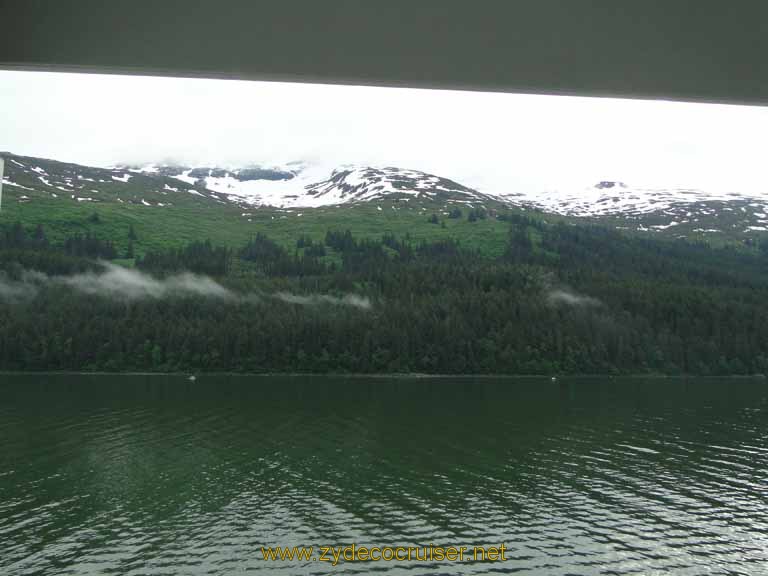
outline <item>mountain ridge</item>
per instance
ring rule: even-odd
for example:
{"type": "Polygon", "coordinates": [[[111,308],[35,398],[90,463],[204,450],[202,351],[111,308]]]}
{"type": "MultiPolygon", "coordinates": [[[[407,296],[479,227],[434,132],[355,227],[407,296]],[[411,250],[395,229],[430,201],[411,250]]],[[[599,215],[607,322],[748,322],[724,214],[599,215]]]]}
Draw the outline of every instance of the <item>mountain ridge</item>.
{"type": "Polygon", "coordinates": [[[596,222],[634,233],[654,233],[673,237],[739,239],[752,237],[768,230],[768,201],[762,194],[728,193],[713,194],[690,188],[650,188],[634,187],[620,180],[602,180],[592,186],[573,191],[552,190],[533,194],[517,191],[504,195],[487,193],[435,174],[392,166],[344,165],[331,168],[296,162],[280,166],[253,163],[240,167],[194,166],[179,164],[125,164],[102,168],[42,158],[0,153],[6,160],[4,181],[7,201],[30,202],[39,197],[88,203],[114,202],[163,208],[182,202],[229,204],[245,210],[256,210],[267,207],[283,209],[296,208],[306,209],[371,203],[379,210],[398,205],[445,215],[455,207],[492,210],[514,209],[529,210],[589,222],[596,222]]]}

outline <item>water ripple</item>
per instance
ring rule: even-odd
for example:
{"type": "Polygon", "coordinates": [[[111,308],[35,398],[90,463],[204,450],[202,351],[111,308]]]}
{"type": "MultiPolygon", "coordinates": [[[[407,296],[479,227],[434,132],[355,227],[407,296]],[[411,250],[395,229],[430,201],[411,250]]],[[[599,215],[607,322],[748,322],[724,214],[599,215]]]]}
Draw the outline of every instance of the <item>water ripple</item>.
{"type": "Polygon", "coordinates": [[[377,573],[414,574],[768,574],[768,392],[762,382],[591,380],[556,383],[539,380],[447,380],[202,377],[196,384],[170,377],[1,376],[0,391],[0,573],[12,575],[88,574],[221,575],[257,571],[273,574],[377,573]],[[264,562],[261,546],[345,546],[353,543],[369,546],[508,546],[505,562],[343,562],[335,567],[316,561],[264,562]]]}

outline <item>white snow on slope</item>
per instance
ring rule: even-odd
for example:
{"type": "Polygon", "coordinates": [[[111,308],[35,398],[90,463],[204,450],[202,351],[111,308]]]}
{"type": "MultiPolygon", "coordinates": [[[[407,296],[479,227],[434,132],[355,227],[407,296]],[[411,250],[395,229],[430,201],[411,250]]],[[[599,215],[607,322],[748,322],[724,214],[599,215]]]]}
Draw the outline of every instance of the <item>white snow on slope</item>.
{"type": "MultiPolygon", "coordinates": [[[[531,204],[544,211],[573,216],[590,217],[612,215],[635,215],[655,213],[675,214],[674,210],[682,205],[718,201],[725,202],[739,200],[750,200],[759,201],[758,206],[768,206],[768,187],[765,194],[729,192],[715,192],[686,188],[667,189],[630,187],[617,182],[614,186],[606,187],[595,186],[578,188],[570,191],[554,190],[533,194],[523,192],[518,195],[506,198],[514,203],[521,202],[531,204]]],[[[701,214],[713,214],[714,210],[703,207],[697,211],[701,214]]],[[[693,215],[687,212],[687,216],[693,215]]]]}
{"type": "Polygon", "coordinates": [[[196,183],[197,179],[193,177],[189,176],[189,174],[192,170],[193,169],[189,169],[179,175],[173,177],[177,179],[178,179],[188,184],[194,185],[196,183]]]}
{"type": "MultiPolygon", "coordinates": [[[[208,176],[204,178],[207,189],[225,194],[233,200],[254,205],[266,205],[278,207],[317,207],[383,199],[393,193],[403,196],[405,200],[417,197],[433,198],[444,192],[464,196],[463,204],[477,203],[494,198],[445,179],[418,171],[390,167],[346,166],[333,170],[323,166],[305,166],[295,177],[287,180],[239,180],[236,170],[223,176],[208,176]]],[[[173,177],[188,183],[193,183],[197,180],[189,176],[191,169],[173,177]]]]}
{"type": "MultiPolygon", "coordinates": [[[[315,207],[357,202],[375,201],[393,193],[408,197],[432,198],[444,191],[466,196],[465,201],[457,198],[453,201],[468,204],[484,199],[496,199],[518,206],[531,206],[549,212],[574,216],[636,215],[652,213],[665,213],[671,216],[680,205],[709,201],[752,200],[768,211],[768,187],[765,194],[729,192],[714,192],[688,188],[653,188],[633,187],[617,181],[604,181],[592,186],[581,186],[566,190],[552,190],[534,193],[524,190],[505,193],[480,187],[472,189],[455,182],[446,187],[444,183],[452,181],[415,170],[387,167],[356,166],[352,165],[336,167],[317,165],[303,165],[300,170],[291,169],[297,176],[289,180],[238,180],[238,169],[229,169],[226,176],[203,178],[208,189],[225,194],[233,200],[252,205],[268,205],[278,207],[315,207]]],[[[174,178],[193,185],[198,180],[188,175],[195,169],[190,167],[174,178]]],[[[714,213],[703,206],[697,214],[709,214],[714,213]]]]}
{"type": "MultiPolygon", "coordinates": [[[[285,209],[318,207],[343,204],[371,202],[381,211],[380,202],[398,197],[399,203],[390,208],[411,204],[425,210],[418,200],[435,200],[442,204],[434,208],[444,214],[451,203],[459,207],[485,205],[486,201],[499,201],[524,209],[535,208],[544,211],[579,217],[616,216],[622,228],[655,232],[678,229],[689,230],[691,225],[701,232],[715,231],[711,224],[726,216],[730,221],[717,226],[739,227],[743,231],[765,231],[768,226],[768,193],[704,190],[689,188],[659,188],[632,186],[618,181],[605,181],[540,192],[525,190],[493,190],[480,186],[470,187],[473,178],[452,180],[417,170],[383,166],[294,163],[277,166],[250,164],[246,167],[186,166],[151,164],[144,166],[116,166],[105,171],[97,168],[79,174],[69,166],[59,172],[57,164],[31,160],[24,164],[11,159],[12,164],[48,187],[71,193],[74,181],[126,182],[140,173],[149,178],[138,177],[134,181],[171,199],[171,194],[194,194],[220,202],[217,197],[207,194],[200,184],[245,208],[266,205],[285,209]],[[170,178],[193,185],[196,189],[175,185],[170,178]],[[295,177],[270,181],[270,177],[281,177],[280,173],[295,177]]],[[[514,171],[514,167],[500,169],[514,171]]],[[[6,184],[15,185],[6,178],[6,184]]]]}
{"type": "Polygon", "coordinates": [[[6,178],[2,178],[2,183],[5,187],[5,185],[13,186],[26,190],[35,190],[32,188],[28,187],[15,183],[10,180],[6,178]]]}

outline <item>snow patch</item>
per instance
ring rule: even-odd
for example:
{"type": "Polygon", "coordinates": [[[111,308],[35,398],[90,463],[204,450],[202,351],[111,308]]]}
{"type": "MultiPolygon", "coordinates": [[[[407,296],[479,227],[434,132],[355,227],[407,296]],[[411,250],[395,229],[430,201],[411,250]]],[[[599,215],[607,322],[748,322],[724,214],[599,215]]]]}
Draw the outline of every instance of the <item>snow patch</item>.
{"type": "Polygon", "coordinates": [[[8,179],[4,178],[3,177],[2,184],[5,185],[14,186],[22,189],[30,191],[34,190],[33,188],[24,186],[13,182],[8,179]]]}
{"type": "Polygon", "coordinates": [[[196,183],[197,179],[188,175],[193,170],[191,169],[185,171],[180,174],[172,177],[192,185],[196,183]]]}
{"type": "MultiPolygon", "coordinates": [[[[696,189],[676,188],[645,188],[628,186],[619,190],[590,187],[579,189],[553,189],[537,193],[503,194],[506,200],[522,206],[527,205],[545,211],[566,215],[581,217],[596,217],[608,215],[634,216],[652,213],[663,213],[670,216],[684,215],[689,218],[695,215],[714,215],[718,211],[713,207],[700,204],[706,202],[726,202],[763,200],[759,206],[764,206],[764,198],[756,193],[720,193],[696,189]]],[[[732,207],[724,206],[721,210],[734,211],[732,207]]]]}
{"type": "Polygon", "coordinates": [[[653,225],[649,227],[658,230],[664,230],[677,225],[680,223],[673,221],[668,224],[664,225],[653,225]]]}
{"type": "MultiPolygon", "coordinates": [[[[266,205],[276,207],[317,207],[369,201],[383,198],[390,194],[396,194],[406,201],[417,196],[434,197],[443,193],[459,194],[467,197],[470,203],[492,198],[501,201],[498,197],[483,194],[436,176],[413,170],[390,167],[379,167],[347,165],[331,170],[328,166],[306,165],[299,170],[283,169],[293,173],[295,177],[284,180],[238,180],[239,170],[209,170],[202,180],[208,190],[224,194],[231,200],[250,205],[266,205]],[[214,173],[224,175],[210,176],[214,173]]],[[[199,180],[189,175],[196,168],[190,168],[172,178],[195,185],[199,180]]]]}

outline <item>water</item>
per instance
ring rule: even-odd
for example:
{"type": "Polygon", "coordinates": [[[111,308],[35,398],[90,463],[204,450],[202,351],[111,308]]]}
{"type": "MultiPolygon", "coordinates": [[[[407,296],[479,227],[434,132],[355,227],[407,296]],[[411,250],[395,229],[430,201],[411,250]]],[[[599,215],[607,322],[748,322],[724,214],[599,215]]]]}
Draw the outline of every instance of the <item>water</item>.
{"type": "Polygon", "coordinates": [[[768,574],[768,383],[764,380],[641,380],[387,379],[200,377],[194,384],[180,377],[0,375],[0,575],[96,574],[236,574],[261,571],[270,574],[459,574],[508,573],[554,575],[639,574],[768,574]],[[264,561],[261,546],[348,546],[506,546],[506,561],[378,562],[264,561]]]}

